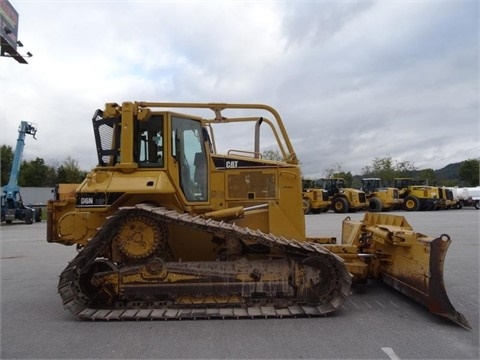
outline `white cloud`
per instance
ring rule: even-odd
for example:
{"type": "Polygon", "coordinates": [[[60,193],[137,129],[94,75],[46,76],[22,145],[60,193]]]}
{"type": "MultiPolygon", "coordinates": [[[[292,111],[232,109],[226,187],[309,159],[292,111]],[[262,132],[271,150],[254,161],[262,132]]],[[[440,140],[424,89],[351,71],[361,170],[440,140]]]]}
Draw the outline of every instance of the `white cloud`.
{"type": "Polygon", "coordinates": [[[358,173],[376,157],[391,156],[395,159],[413,161],[417,167],[440,168],[450,163],[479,156],[479,4],[472,1],[413,2],[355,1],[240,2],[194,1],[97,1],[31,2],[10,0],[20,15],[19,38],[34,55],[25,66],[7,58],[0,58],[0,96],[1,144],[15,145],[18,123],[23,120],[39,123],[38,141],[27,139],[23,158],[62,162],[68,156],[78,160],[81,167],[87,169],[95,165],[96,159],[91,120],[94,111],[105,103],[139,100],[158,101],[268,103],[279,110],[301,162],[304,175],[316,176],[337,163],[345,170],[358,173]]]}

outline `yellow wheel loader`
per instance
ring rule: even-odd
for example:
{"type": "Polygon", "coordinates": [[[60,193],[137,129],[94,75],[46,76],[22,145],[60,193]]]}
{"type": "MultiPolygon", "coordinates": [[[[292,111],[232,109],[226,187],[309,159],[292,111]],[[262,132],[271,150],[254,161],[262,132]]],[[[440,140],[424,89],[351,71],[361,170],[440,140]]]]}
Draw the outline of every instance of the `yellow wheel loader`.
{"type": "Polygon", "coordinates": [[[319,187],[316,181],[311,179],[303,179],[302,182],[303,186],[302,193],[302,197],[304,212],[305,214],[312,213],[316,214],[330,210],[331,202],[328,193],[326,190],[319,187]]]}
{"type": "Polygon", "coordinates": [[[344,178],[329,178],[327,179],[320,179],[316,181],[322,183],[322,187],[328,192],[332,210],[337,213],[345,213],[368,209],[368,203],[365,192],[361,190],[346,187],[344,178]]]}
{"type": "Polygon", "coordinates": [[[422,180],[417,180],[410,178],[394,178],[394,187],[399,190],[399,195],[403,200],[403,209],[407,211],[434,210],[441,207],[444,202],[440,198],[437,186],[435,187],[426,185],[426,181],[422,180]]]}
{"type": "Polygon", "coordinates": [[[448,236],[431,237],[414,232],[403,217],[367,214],[363,221],[344,220],[342,240],[337,244],[334,238],[307,238],[301,194],[302,186],[299,163],[279,114],[269,106],[256,104],[124,102],[120,105],[112,102],[94,113],[93,122],[98,164],[77,187],[73,196],[59,188],[58,199],[48,202],[47,242],[77,246],[78,253],[59,275],[58,291],[65,307],[78,318],[96,320],[196,319],[318,316],[328,314],[339,308],[349,295],[352,282],[364,282],[368,278],[380,279],[428,307],[432,311],[469,329],[468,321],[450,304],[443,282],[443,262],[450,240],[448,236]],[[282,161],[262,159],[261,144],[270,144],[277,142],[282,161]],[[252,145],[228,136],[237,125],[255,134],[252,145]]]}
{"type": "Polygon", "coordinates": [[[399,198],[399,194],[398,189],[394,188],[386,187],[382,187],[381,180],[380,178],[362,178],[362,190],[365,191],[366,195],[369,205],[369,210],[373,212],[390,211],[394,209],[401,209],[403,202],[403,200],[399,198]]]}

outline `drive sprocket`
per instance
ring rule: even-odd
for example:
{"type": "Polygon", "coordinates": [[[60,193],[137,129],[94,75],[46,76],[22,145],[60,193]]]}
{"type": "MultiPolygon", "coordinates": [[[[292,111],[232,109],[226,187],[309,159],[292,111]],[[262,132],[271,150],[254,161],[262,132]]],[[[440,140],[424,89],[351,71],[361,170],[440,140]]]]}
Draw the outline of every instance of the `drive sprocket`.
{"type": "Polygon", "coordinates": [[[129,258],[140,259],[145,258],[153,254],[155,251],[164,240],[164,231],[152,217],[139,214],[132,215],[134,216],[124,218],[115,235],[114,240],[114,244],[116,244],[121,252],[129,258]]]}

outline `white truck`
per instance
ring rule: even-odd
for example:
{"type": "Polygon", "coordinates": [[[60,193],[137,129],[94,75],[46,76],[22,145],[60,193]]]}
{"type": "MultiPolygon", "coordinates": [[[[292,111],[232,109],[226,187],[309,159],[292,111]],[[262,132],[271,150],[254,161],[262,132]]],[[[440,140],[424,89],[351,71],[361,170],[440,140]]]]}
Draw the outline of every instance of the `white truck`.
{"type": "Polygon", "coordinates": [[[453,187],[451,188],[455,197],[458,199],[458,207],[461,208],[464,206],[474,206],[478,211],[479,207],[480,197],[480,186],[475,187],[453,187]]]}

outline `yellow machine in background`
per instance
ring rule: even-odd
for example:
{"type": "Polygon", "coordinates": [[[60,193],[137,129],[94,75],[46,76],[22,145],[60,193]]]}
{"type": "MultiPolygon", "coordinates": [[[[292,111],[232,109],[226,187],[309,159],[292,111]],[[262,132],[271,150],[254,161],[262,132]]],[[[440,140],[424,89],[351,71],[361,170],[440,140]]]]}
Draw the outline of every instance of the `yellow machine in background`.
{"type": "Polygon", "coordinates": [[[279,114],[267,105],[125,102],[121,105],[110,103],[93,115],[93,124],[99,165],[91,170],[72,196],[62,193],[48,204],[47,242],[77,246],[79,252],[60,274],[58,290],[65,307],[79,318],[108,320],[123,319],[218,318],[311,316],[327,314],[338,309],[350,294],[351,282],[364,282],[369,278],[378,278],[425,305],[432,311],[468,328],[468,322],[449,302],[443,283],[443,261],[450,239],[445,235],[435,239],[414,232],[402,216],[367,216],[361,221],[345,220],[341,244],[333,238],[306,238],[303,206],[301,173],[297,158],[279,114]],[[236,126],[248,126],[255,135],[251,147],[230,137],[226,140],[228,149],[220,149],[221,141],[236,132],[236,126]],[[260,145],[276,142],[283,161],[262,159],[260,145]],[[214,117],[206,118],[209,109],[214,117]]]}
{"type": "Polygon", "coordinates": [[[394,178],[394,187],[399,190],[399,195],[403,200],[403,206],[404,210],[409,211],[430,210],[434,210],[441,207],[444,202],[440,199],[438,187],[428,186],[424,180],[415,180],[411,178],[394,178]]]}
{"type": "Polygon", "coordinates": [[[329,178],[327,179],[320,179],[316,182],[323,185],[320,186],[326,190],[327,190],[333,211],[337,213],[342,213],[353,212],[361,210],[365,210],[368,208],[368,204],[365,192],[361,190],[346,187],[344,178],[329,178]]]}
{"type": "Polygon", "coordinates": [[[394,209],[401,209],[404,200],[399,198],[399,192],[397,188],[383,187],[380,178],[363,178],[362,181],[362,190],[365,191],[367,199],[369,203],[369,210],[373,212],[390,211],[394,209]]]}
{"type": "Polygon", "coordinates": [[[458,208],[458,199],[456,199],[454,195],[453,190],[444,186],[436,188],[438,189],[438,193],[440,200],[438,206],[437,204],[437,209],[454,209],[458,208]]]}
{"type": "Polygon", "coordinates": [[[309,179],[302,179],[302,185],[303,183],[302,190],[303,190],[302,195],[304,211],[305,214],[312,213],[317,214],[321,212],[325,212],[329,210],[331,205],[329,198],[328,192],[317,185],[315,180],[309,179]]]}

